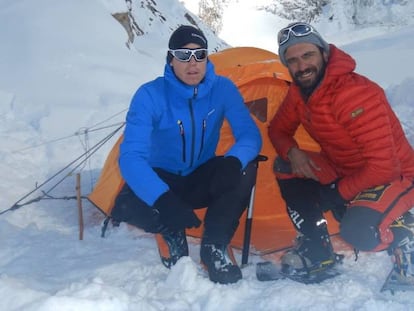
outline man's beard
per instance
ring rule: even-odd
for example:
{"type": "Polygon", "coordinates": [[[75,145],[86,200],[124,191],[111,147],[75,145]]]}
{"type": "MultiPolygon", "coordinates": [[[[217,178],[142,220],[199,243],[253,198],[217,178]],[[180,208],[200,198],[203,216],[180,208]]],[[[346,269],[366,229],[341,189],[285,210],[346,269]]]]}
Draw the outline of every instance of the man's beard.
{"type": "Polygon", "coordinates": [[[313,92],[320,83],[322,80],[324,76],[326,68],[326,63],[324,59],[321,67],[315,78],[311,84],[307,85],[306,85],[297,78],[306,73],[310,71],[312,71],[316,72],[317,69],[315,67],[309,68],[306,70],[297,72],[293,78],[295,82],[299,87],[302,95],[306,98],[308,98],[313,92]]]}

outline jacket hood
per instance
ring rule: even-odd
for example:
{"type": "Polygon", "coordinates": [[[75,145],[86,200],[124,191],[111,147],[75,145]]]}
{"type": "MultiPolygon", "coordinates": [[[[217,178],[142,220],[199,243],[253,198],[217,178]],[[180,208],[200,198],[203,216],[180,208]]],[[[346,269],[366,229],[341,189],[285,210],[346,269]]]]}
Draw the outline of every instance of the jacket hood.
{"type": "Polygon", "coordinates": [[[354,71],[356,67],[356,63],[354,59],[348,54],[342,50],[338,49],[334,44],[330,44],[330,54],[326,71],[325,75],[328,77],[332,76],[336,76],[346,74],[354,71]]]}

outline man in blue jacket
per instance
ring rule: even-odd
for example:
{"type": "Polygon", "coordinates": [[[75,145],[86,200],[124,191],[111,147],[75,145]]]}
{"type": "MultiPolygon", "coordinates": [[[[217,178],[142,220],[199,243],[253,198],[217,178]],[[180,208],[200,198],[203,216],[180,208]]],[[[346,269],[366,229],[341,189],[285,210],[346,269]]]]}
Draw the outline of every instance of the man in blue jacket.
{"type": "Polygon", "coordinates": [[[207,207],[200,250],[200,257],[212,281],[225,284],[236,282],[242,278],[241,270],[229,257],[227,248],[239,224],[239,219],[247,205],[251,189],[255,181],[255,169],[253,163],[261,148],[261,135],[247,108],[237,88],[229,79],[215,74],[214,65],[209,61],[207,39],[200,30],[191,26],[182,25],[170,36],[164,75],[141,86],[134,95],[127,116],[123,142],[120,147],[119,166],[126,184],[117,198],[112,215],[114,220],[127,222],[163,238],[158,244],[167,246],[167,253],[160,249],[160,254],[165,267],[173,266],[181,256],[188,256],[188,247],[184,229],[200,226],[201,222],[192,210],[207,207]],[[215,155],[221,127],[225,118],[230,125],[235,142],[224,155],[215,155]]]}

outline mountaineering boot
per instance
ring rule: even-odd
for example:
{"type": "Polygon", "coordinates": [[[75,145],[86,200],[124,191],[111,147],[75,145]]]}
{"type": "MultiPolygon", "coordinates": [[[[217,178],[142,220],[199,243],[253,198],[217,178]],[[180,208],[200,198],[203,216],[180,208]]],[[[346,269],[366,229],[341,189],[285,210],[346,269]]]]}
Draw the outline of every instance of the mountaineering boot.
{"type": "Polygon", "coordinates": [[[209,275],[209,279],[213,282],[223,284],[227,284],[234,283],[242,279],[242,275],[241,270],[235,262],[231,248],[224,245],[214,244],[202,244],[200,248],[200,258],[202,263],[206,268],[209,275]]]}
{"type": "Polygon", "coordinates": [[[339,255],[334,253],[333,249],[325,223],[324,226],[319,228],[320,236],[316,238],[312,239],[301,234],[296,239],[294,248],[286,252],[281,258],[282,270],[283,273],[291,275],[307,275],[309,276],[316,273],[325,271],[333,267],[336,263],[341,261],[344,255],[339,255]]]}
{"type": "Polygon", "coordinates": [[[174,231],[165,227],[161,232],[155,235],[158,248],[161,259],[161,261],[165,267],[170,268],[183,256],[188,256],[189,254],[188,246],[186,238],[185,230],[174,231]]]}
{"type": "Polygon", "coordinates": [[[392,223],[390,227],[394,235],[394,241],[390,248],[390,252],[394,257],[394,270],[399,276],[411,279],[414,279],[414,215],[408,212],[401,216],[392,223]]]}

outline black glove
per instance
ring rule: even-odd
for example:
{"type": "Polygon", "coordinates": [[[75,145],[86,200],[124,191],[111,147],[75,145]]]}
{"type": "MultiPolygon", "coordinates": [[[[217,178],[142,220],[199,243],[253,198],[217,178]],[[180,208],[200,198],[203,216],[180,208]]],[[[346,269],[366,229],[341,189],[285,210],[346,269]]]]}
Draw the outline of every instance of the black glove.
{"type": "Polygon", "coordinates": [[[196,215],[193,210],[188,204],[184,202],[170,190],[160,196],[156,201],[152,207],[159,212],[160,220],[162,224],[173,230],[183,230],[186,228],[200,227],[201,222],[196,215]]]}
{"type": "Polygon", "coordinates": [[[232,188],[239,184],[241,175],[242,164],[238,158],[233,156],[226,157],[219,157],[216,164],[214,176],[212,180],[212,185],[213,193],[227,191],[232,188]]]}
{"type": "Polygon", "coordinates": [[[348,202],[343,198],[339,192],[338,187],[338,180],[328,185],[323,185],[320,187],[319,194],[320,196],[319,205],[324,212],[331,210],[334,217],[337,221],[340,221],[344,215],[346,211],[346,205],[348,202]]]}

